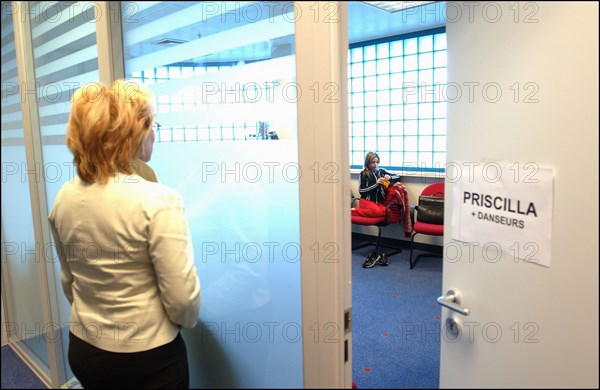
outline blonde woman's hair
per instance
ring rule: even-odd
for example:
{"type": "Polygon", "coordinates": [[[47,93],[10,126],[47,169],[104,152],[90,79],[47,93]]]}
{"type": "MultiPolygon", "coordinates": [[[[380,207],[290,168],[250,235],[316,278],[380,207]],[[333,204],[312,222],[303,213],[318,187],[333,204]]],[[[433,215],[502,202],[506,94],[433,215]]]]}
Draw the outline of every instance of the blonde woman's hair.
{"type": "Polygon", "coordinates": [[[130,174],[134,171],[130,162],[139,155],[142,143],[151,130],[155,115],[153,103],[153,96],[150,90],[142,84],[133,81],[117,80],[110,86],[98,82],[90,83],[80,88],[74,93],[72,107],[67,128],[66,145],[73,154],[79,178],[88,183],[106,183],[110,176],[120,171],[130,174]]]}

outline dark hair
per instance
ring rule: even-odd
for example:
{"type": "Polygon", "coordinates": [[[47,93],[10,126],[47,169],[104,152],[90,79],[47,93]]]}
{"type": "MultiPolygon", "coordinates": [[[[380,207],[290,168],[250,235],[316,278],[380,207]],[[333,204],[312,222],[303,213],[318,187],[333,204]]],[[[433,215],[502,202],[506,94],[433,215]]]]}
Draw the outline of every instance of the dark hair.
{"type": "Polygon", "coordinates": [[[364,163],[364,168],[362,172],[361,173],[367,174],[369,170],[368,166],[369,166],[372,161],[376,158],[380,160],[379,156],[377,153],[370,151],[369,151],[366,155],[364,163]]]}

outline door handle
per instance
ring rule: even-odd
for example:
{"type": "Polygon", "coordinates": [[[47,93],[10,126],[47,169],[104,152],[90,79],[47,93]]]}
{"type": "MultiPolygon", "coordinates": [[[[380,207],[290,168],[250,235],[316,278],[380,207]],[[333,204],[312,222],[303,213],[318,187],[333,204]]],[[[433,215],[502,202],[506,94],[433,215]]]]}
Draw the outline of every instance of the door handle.
{"type": "Polygon", "coordinates": [[[459,295],[457,291],[453,290],[448,290],[445,296],[441,296],[437,298],[437,302],[441,305],[447,308],[463,315],[468,316],[470,312],[468,308],[464,308],[458,304],[460,304],[459,295]]]}

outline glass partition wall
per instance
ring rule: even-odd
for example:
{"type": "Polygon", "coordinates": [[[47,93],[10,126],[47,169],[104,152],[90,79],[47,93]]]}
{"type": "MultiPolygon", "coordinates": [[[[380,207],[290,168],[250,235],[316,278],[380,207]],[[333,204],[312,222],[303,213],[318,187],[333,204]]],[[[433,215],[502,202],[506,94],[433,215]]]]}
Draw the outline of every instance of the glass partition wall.
{"type": "MultiPolygon", "coordinates": [[[[72,93],[81,85],[104,78],[106,46],[119,46],[111,69],[113,78],[135,79],[150,86],[156,97],[158,132],[150,164],[161,182],[178,190],[183,196],[193,238],[194,253],[202,287],[202,303],[199,326],[183,333],[189,348],[191,387],[303,387],[309,372],[326,372],[313,376],[314,384],[334,375],[338,384],[342,374],[329,369],[326,362],[349,361],[349,347],[343,343],[351,332],[343,327],[343,312],[314,308],[310,326],[305,326],[306,310],[301,286],[317,277],[301,280],[302,267],[325,271],[319,281],[329,292],[317,302],[338,302],[336,294],[348,283],[330,283],[323,278],[339,278],[343,251],[330,252],[331,243],[304,240],[304,254],[310,261],[301,266],[300,198],[329,194],[323,202],[304,212],[304,217],[322,220],[313,230],[318,239],[327,240],[332,232],[339,235],[327,213],[343,213],[328,204],[345,204],[338,175],[333,182],[330,167],[343,165],[329,143],[339,127],[339,110],[333,126],[328,115],[321,115],[305,133],[327,142],[327,148],[305,148],[314,159],[300,168],[298,112],[301,90],[296,75],[296,25],[302,21],[306,38],[313,22],[331,23],[332,4],[316,2],[307,5],[287,2],[2,2],[2,259],[3,321],[11,344],[49,387],[62,387],[72,376],[66,357],[69,308],[60,284],[60,270],[46,218],[61,185],[76,175],[71,156],[64,143],[72,93]],[[120,45],[105,41],[98,25],[109,18],[123,30],[120,45]],[[307,367],[305,339],[312,341],[310,357],[327,350],[307,367]],[[310,196],[298,191],[302,180],[311,182],[310,196]],[[124,72],[119,74],[118,60],[122,59],[124,72]],[[335,317],[335,322],[318,320],[335,317]]],[[[330,25],[320,25],[325,35],[307,38],[303,54],[309,58],[314,43],[327,35],[330,25]]],[[[315,94],[314,85],[306,83],[305,92],[315,94]]],[[[329,51],[323,51],[323,62],[327,64],[329,51]]],[[[307,107],[320,102],[303,100],[307,107]]],[[[316,288],[307,288],[312,300],[316,288]]],[[[328,72],[321,85],[329,85],[328,72]]],[[[312,64],[312,59],[305,58],[303,64],[312,64]]]]}
{"type": "Polygon", "coordinates": [[[72,375],[67,362],[68,329],[70,306],[63,293],[60,281],[60,267],[47,225],[47,217],[59,188],[76,174],[72,158],[65,145],[66,126],[70,109],[70,99],[76,89],[88,82],[98,80],[98,52],[96,44],[96,17],[93,3],[69,2],[8,2],[2,1],[2,55],[3,59],[2,88],[2,176],[3,183],[2,196],[3,266],[3,291],[7,304],[7,328],[15,330],[16,334],[8,334],[10,341],[21,340],[28,348],[20,353],[47,385],[64,384],[72,375]],[[22,107],[27,131],[16,121],[22,107]],[[20,235],[28,224],[33,225],[26,237],[20,235]],[[13,26],[19,38],[9,33],[13,26]],[[35,313],[35,317],[25,316],[26,312],[35,313]],[[15,42],[20,43],[18,56],[15,42]],[[50,370],[53,365],[58,369],[50,370]]]}
{"type": "Polygon", "coordinates": [[[2,112],[1,149],[2,169],[1,204],[2,226],[2,285],[6,314],[2,321],[5,328],[7,337],[15,346],[15,350],[37,368],[39,375],[49,375],[48,351],[43,331],[44,325],[40,285],[38,278],[38,259],[36,255],[37,244],[34,233],[32,209],[30,201],[30,186],[40,179],[39,170],[28,172],[32,165],[27,165],[26,146],[17,63],[14,28],[10,3],[2,1],[2,70],[1,74],[2,94],[2,112]]]}

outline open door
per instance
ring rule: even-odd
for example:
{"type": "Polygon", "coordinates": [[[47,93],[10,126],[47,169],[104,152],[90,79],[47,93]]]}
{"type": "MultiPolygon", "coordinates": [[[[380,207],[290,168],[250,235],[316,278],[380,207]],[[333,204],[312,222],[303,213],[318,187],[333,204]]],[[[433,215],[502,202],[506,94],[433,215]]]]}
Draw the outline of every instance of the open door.
{"type": "MultiPolygon", "coordinates": [[[[526,168],[538,180],[543,169],[550,169],[553,185],[552,204],[537,211],[551,216],[550,246],[541,248],[532,242],[528,252],[497,250],[504,234],[481,236],[478,242],[467,243],[455,240],[457,225],[451,226],[452,217],[464,203],[464,199],[456,199],[456,187],[468,181],[469,177],[446,177],[447,206],[446,211],[445,259],[442,295],[451,290],[459,291],[459,305],[469,310],[469,316],[444,308],[441,348],[440,388],[503,387],[598,387],[598,38],[598,3],[502,3],[448,4],[447,38],[448,42],[448,79],[453,81],[452,101],[448,87],[448,162],[467,161],[471,164],[506,163],[513,167],[526,168]],[[535,249],[550,250],[549,264],[541,265],[540,252],[535,249]]],[[[518,188],[524,181],[522,175],[511,183],[518,188]]]]}

